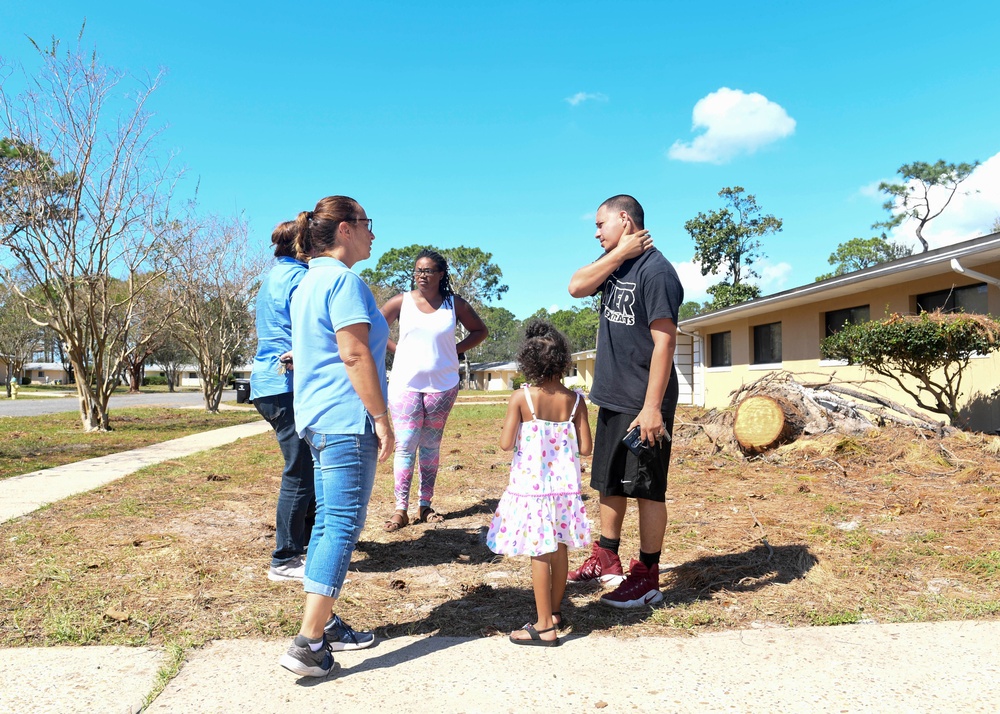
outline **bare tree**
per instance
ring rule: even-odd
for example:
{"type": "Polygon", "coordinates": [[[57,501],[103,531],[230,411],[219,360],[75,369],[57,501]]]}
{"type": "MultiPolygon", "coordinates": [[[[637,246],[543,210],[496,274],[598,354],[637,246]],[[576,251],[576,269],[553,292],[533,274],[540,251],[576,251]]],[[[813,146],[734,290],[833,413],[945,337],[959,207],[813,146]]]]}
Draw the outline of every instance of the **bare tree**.
{"type": "Polygon", "coordinates": [[[0,286],[0,358],[6,362],[6,374],[4,380],[8,397],[11,396],[10,379],[22,373],[24,364],[30,360],[40,340],[42,330],[29,319],[26,313],[24,303],[8,282],[0,286]]]}
{"type": "Polygon", "coordinates": [[[150,359],[167,338],[168,326],[161,317],[174,315],[178,310],[172,303],[165,285],[165,276],[160,276],[157,280],[150,284],[148,289],[138,296],[130,323],[124,332],[127,349],[124,367],[127,374],[130,393],[138,393],[141,387],[146,361],[150,359]]]}
{"type": "MultiPolygon", "coordinates": [[[[95,51],[83,48],[81,35],[74,47],[64,50],[54,38],[50,46],[35,45],[42,65],[33,77],[11,62],[0,57],[0,134],[9,137],[4,152],[14,168],[0,178],[0,242],[15,264],[4,263],[9,276],[12,267],[27,276],[29,290],[19,291],[33,323],[53,329],[64,347],[66,360],[75,375],[83,427],[87,430],[108,430],[108,403],[129,356],[145,342],[127,339],[135,324],[138,300],[165,271],[169,253],[162,250],[170,236],[169,208],[174,176],[168,176],[169,164],[154,153],[155,132],[145,105],[159,83],[160,75],[139,79],[103,65],[95,51]],[[6,88],[14,72],[21,72],[27,89],[13,97],[6,88]]],[[[147,322],[143,328],[147,338],[156,332],[147,322]]],[[[167,321],[170,314],[158,314],[154,320],[167,321]]]]}
{"type": "Polygon", "coordinates": [[[187,232],[187,239],[179,243],[177,268],[169,281],[173,301],[180,309],[173,332],[179,341],[187,347],[197,362],[206,411],[217,412],[223,390],[234,368],[246,363],[253,356],[256,344],[253,317],[253,301],[268,262],[265,256],[248,250],[246,222],[238,218],[223,218],[212,216],[194,225],[187,232]]]}
{"type": "Polygon", "coordinates": [[[168,326],[161,335],[157,345],[149,358],[163,369],[170,392],[174,392],[176,387],[180,384],[180,373],[184,366],[190,364],[193,358],[189,350],[176,336],[178,329],[174,326],[168,326]]]}

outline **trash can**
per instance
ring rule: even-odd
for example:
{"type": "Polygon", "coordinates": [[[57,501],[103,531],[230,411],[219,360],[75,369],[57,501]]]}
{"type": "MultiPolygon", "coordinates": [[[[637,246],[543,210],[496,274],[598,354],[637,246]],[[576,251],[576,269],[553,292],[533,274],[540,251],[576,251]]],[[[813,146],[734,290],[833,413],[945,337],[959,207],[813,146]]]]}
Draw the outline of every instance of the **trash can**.
{"type": "Polygon", "coordinates": [[[235,381],[236,399],[237,403],[242,404],[247,403],[251,403],[250,396],[250,380],[246,379],[236,379],[235,381]]]}

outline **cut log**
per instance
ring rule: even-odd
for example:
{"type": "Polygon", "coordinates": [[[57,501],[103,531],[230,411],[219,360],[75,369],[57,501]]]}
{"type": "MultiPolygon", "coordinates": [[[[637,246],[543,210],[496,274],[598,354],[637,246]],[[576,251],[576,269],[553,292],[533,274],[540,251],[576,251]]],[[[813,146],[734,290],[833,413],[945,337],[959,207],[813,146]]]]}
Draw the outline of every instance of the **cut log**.
{"type": "Polygon", "coordinates": [[[775,446],[794,436],[801,428],[803,419],[801,414],[787,401],[770,396],[754,395],[741,401],[736,412],[733,429],[737,442],[744,451],[751,453],[759,453],[775,446]]]}

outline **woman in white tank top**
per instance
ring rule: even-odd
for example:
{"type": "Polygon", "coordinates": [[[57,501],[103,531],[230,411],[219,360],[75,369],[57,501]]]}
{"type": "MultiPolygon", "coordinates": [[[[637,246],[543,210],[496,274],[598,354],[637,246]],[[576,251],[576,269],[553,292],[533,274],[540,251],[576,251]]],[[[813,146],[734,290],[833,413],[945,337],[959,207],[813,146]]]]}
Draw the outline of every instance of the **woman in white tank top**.
{"type": "Polygon", "coordinates": [[[410,490],[415,464],[419,462],[420,482],[419,507],[415,522],[438,522],[444,519],[431,506],[439,463],[440,445],[445,424],[459,390],[459,355],[481,343],[488,336],[487,328],[475,311],[465,300],[451,292],[446,261],[438,252],[425,248],[416,258],[414,270],[414,290],[394,296],[380,309],[389,324],[399,320],[399,342],[388,341],[388,350],[395,353],[389,384],[389,402],[396,438],[394,461],[396,510],[384,526],[387,531],[395,531],[409,523],[408,510],[410,490]],[[457,322],[470,334],[456,345],[455,332],[457,322]]]}

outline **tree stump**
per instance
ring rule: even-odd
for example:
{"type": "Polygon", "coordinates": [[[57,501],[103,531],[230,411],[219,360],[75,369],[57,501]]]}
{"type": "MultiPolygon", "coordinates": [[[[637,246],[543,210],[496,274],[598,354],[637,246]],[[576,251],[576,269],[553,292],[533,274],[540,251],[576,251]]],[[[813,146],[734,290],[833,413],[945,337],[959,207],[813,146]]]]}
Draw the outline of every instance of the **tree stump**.
{"type": "Polygon", "coordinates": [[[792,404],[785,400],[770,396],[756,395],[744,399],[737,408],[733,427],[735,438],[742,449],[749,453],[759,453],[775,446],[793,437],[802,428],[803,416],[792,404]]]}

